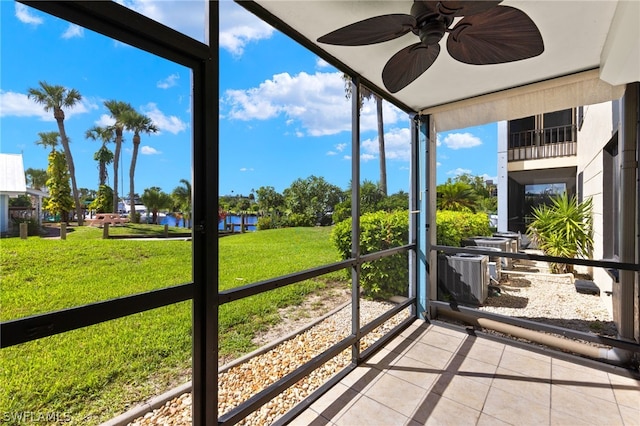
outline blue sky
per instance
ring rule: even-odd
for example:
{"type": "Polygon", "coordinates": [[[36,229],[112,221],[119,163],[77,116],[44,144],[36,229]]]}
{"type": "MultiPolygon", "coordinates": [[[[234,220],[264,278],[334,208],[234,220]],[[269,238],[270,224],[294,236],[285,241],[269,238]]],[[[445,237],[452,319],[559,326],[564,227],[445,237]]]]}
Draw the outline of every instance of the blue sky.
{"type": "MultiPolygon", "coordinates": [[[[28,88],[37,87],[40,81],[77,89],[83,96],[82,103],[66,112],[65,126],[70,139],[79,187],[97,189],[98,173],[93,155],[100,143],[84,139],[85,131],[93,126],[112,123],[102,102],[113,99],[129,102],[139,111],[149,116],[160,130],[156,135],[143,135],[135,173],[135,191],[141,194],[146,187],[159,186],[168,193],[191,175],[191,141],[190,70],[14,2],[0,0],[0,153],[23,153],[25,168],[46,168],[48,151],[35,144],[39,132],[58,130],[52,116],[26,96],[28,88]]],[[[230,1],[221,2],[220,95],[220,194],[247,194],[261,186],[271,186],[282,192],[294,179],[317,175],[342,188],[350,183],[350,101],[346,100],[340,72],[230,1]]],[[[464,172],[496,179],[496,128],[495,124],[438,134],[437,175],[439,183],[464,172]]],[[[408,189],[409,143],[409,116],[385,102],[384,107],[386,149],[389,193],[408,189]]],[[[203,2],[187,2],[127,0],[124,4],[197,39],[204,40],[203,2]]],[[[366,102],[362,112],[361,173],[363,179],[377,181],[379,171],[375,105],[366,102]]],[[[120,194],[128,192],[131,155],[131,134],[126,134],[120,166],[120,194]]],[[[113,169],[109,167],[109,183],[113,182],[113,169]]]]}

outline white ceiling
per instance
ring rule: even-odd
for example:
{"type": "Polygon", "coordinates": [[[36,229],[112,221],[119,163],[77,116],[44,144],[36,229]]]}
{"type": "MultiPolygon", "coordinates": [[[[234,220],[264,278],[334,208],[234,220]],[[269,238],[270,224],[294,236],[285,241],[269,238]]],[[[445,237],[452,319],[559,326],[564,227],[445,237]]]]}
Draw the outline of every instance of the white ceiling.
{"type": "Polygon", "coordinates": [[[342,0],[338,1],[295,1],[255,0],[259,5],[284,22],[331,57],[343,63],[377,86],[386,98],[393,98],[417,112],[437,106],[593,69],[599,69],[599,77],[612,86],[640,80],[640,0],[624,1],[609,0],[599,1],[581,1],[577,0],[559,1],[546,0],[530,1],[507,0],[502,3],[522,10],[537,24],[546,48],[540,56],[512,63],[480,66],[464,64],[451,58],[446,50],[446,35],[440,42],[441,52],[435,63],[415,81],[394,95],[385,90],[381,77],[382,70],[387,60],[401,49],[420,40],[411,32],[397,39],[369,46],[353,47],[335,46],[317,43],[317,38],[338,28],[370,17],[392,13],[409,13],[413,2],[409,0],[377,1],[342,0]]]}

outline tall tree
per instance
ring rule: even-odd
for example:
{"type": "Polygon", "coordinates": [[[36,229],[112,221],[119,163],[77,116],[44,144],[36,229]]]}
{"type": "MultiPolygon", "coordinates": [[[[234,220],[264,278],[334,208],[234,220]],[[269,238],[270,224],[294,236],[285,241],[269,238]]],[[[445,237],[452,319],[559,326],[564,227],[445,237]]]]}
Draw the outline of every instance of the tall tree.
{"type": "Polygon", "coordinates": [[[114,210],[117,210],[119,198],[118,191],[118,172],[120,156],[123,139],[123,132],[125,128],[125,124],[126,112],[135,110],[130,104],[122,101],[109,100],[104,102],[105,107],[108,109],[111,117],[115,122],[111,128],[112,128],[115,134],[115,150],[113,162],[114,171],[113,182],[113,200],[114,210]]]}
{"type": "Polygon", "coordinates": [[[65,115],[63,108],[71,108],[77,104],[82,98],[80,93],[75,89],[68,89],[59,85],[50,85],[44,81],[39,81],[40,88],[28,88],[28,97],[43,105],[46,112],[53,110],[53,114],[58,126],[58,130],[63,148],[72,187],[73,198],[77,215],[78,225],[83,226],[83,212],[79,197],[76,181],[74,164],[69,142],[64,125],[65,115]]]}
{"type": "Polygon", "coordinates": [[[133,150],[129,174],[130,182],[130,218],[131,222],[136,222],[135,205],[135,198],[134,200],[135,188],[134,182],[135,174],[135,170],[140,142],[141,142],[141,138],[140,133],[144,133],[149,134],[158,132],[158,128],[154,125],[152,121],[148,116],[141,114],[134,110],[124,112],[123,119],[126,129],[133,132],[134,134],[132,141],[133,145],[133,150]]]}
{"type": "Polygon", "coordinates": [[[25,172],[25,177],[31,188],[38,189],[40,190],[46,186],[46,182],[48,178],[47,175],[46,169],[40,169],[28,168],[25,172]]]}
{"type": "MultiPolygon", "coordinates": [[[[359,105],[361,109],[364,98],[365,99],[370,100],[372,97],[376,102],[377,129],[378,131],[379,158],[379,175],[380,173],[379,185],[380,189],[385,196],[388,196],[387,183],[386,160],[386,153],[384,135],[384,126],[383,117],[382,98],[374,92],[370,90],[365,86],[360,86],[360,96],[359,105]]],[[[347,75],[343,73],[343,79],[345,82],[345,94],[348,100],[350,99],[352,94],[352,87],[351,78],[347,75]]]]}
{"type": "Polygon", "coordinates": [[[182,185],[177,187],[173,190],[172,195],[176,205],[183,215],[185,223],[185,227],[191,228],[192,194],[192,187],[190,181],[181,178],[180,182],[182,185]]]}
{"type": "Polygon", "coordinates": [[[304,215],[309,218],[314,225],[316,222],[324,223],[331,220],[328,214],[334,210],[335,206],[341,202],[344,198],[344,192],[338,187],[331,184],[321,177],[312,176],[305,179],[297,179],[287,188],[283,192],[286,206],[292,214],[304,215]]]}
{"type": "Polygon", "coordinates": [[[158,212],[163,209],[167,209],[171,207],[173,201],[170,195],[164,192],[158,187],[151,187],[144,190],[141,200],[146,207],[151,210],[152,214],[152,223],[157,224],[158,212]]]}
{"type": "Polygon", "coordinates": [[[274,187],[270,186],[260,186],[256,191],[258,207],[264,212],[279,211],[283,210],[285,204],[283,195],[277,192],[274,187]]]}
{"type": "Polygon", "coordinates": [[[59,214],[61,221],[69,222],[69,213],[73,207],[73,200],[71,196],[71,189],[69,185],[70,175],[66,161],[62,152],[53,150],[49,153],[48,160],[48,166],[47,173],[49,177],[47,181],[47,185],[49,197],[44,200],[43,207],[45,210],[53,214],[59,214]]]}
{"type": "Polygon", "coordinates": [[[114,153],[106,145],[114,140],[114,128],[95,126],[85,132],[85,139],[98,140],[102,142],[101,146],[95,154],[93,158],[98,162],[99,178],[99,186],[107,184],[108,175],[107,166],[114,161],[114,153]]]}

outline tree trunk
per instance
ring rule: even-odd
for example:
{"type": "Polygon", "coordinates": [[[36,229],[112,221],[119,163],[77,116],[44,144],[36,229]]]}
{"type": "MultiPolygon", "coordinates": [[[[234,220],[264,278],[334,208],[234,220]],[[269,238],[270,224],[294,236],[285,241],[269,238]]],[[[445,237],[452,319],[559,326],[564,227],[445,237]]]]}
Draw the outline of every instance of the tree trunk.
{"type": "Polygon", "coordinates": [[[64,111],[59,108],[54,108],[54,117],[56,120],[59,130],[61,142],[63,147],[72,185],[72,193],[74,200],[77,217],[78,226],[83,226],[83,212],[81,204],[80,205],[79,195],[76,182],[74,163],[64,125],[64,111]]]}
{"type": "Polygon", "coordinates": [[[386,196],[388,195],[387,188],[386,156],[385,150],[384,131],[383,121],[382,100],[379,96],[376,95],[377,117],[378,130],[379,150],[380,172],[380,181],[379,183],[381,192],[386,196]]]}
{"type": "Polygon", "coordinates": [[[118,214],[118,203],[119,199],[118,194],[118,172],[119,162],[122,140],[122,136],[123,132],[122,128],[118,127],[116,129],[115,150],[113,163],[114,169],[114,174],[113,181],[114,179],[113,192],[113,204],[114,212],[118,214]]]}
{"type": "Polygon", "coordinates": [[[140,137],[138,134],[134,134],[133,141],[133,149],[131,162],[129,174],[130,180],[130,221],[133,223],[137,223],[135,211],[134,182],[135,170],[138,152],[140,141],[140,137]]]}
{"type": "Polygon", "coordinates": [[[99,161],[99,186],[105,185],[106,184],[107,174],[106,169],[106,165],[103,161],[99,161]]]}

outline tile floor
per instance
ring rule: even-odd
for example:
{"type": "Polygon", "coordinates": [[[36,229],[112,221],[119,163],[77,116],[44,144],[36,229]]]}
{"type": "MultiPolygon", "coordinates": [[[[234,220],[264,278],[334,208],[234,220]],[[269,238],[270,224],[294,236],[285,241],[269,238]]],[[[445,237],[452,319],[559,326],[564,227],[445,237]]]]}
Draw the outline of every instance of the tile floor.
{"type": "Polygon", "coordinates": [[[472,336],[460,331],[417,321],[377,353],[365,364],[357,368],[296,418],[291,425],[334,425],[339,426],[418,425],[640,425],[640,381],[598,368],[589,367],[481,337],[472,336]]]}

